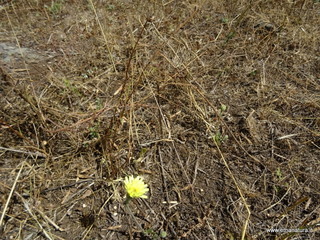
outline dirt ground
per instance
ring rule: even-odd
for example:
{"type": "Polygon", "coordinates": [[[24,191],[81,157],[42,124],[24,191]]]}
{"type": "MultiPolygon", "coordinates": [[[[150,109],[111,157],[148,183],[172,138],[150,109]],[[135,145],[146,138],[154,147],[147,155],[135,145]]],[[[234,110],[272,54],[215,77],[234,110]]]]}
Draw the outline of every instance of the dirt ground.
{"type": "Polygon", "coordinates": [[[320,239],[320,2],[316,0],[278,0],[256,1],[234,0],[149,0],[12,0],[0,1],[0,239],[63,239],[67,240],[102,239],[247,239],[320,239]],[[148,199],[135,199],[124,205],[125,192],[122,180],[128,175],[143,176],[149,187],[148,199]]]}

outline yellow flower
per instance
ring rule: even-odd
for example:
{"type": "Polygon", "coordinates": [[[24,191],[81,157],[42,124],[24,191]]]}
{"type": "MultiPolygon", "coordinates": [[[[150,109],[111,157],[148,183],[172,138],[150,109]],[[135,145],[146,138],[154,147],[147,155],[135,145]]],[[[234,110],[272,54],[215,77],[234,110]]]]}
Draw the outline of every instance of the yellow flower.
{"type": "Polygon", "coordinates": [[[147,184],[144,183],[143,178],[144,177],[139,176],[135,177],[131,176],[127,177],[125,177],[124,184],[125,184],[125,188],[129,197],[132,198],[147,198],[147,196],[146,194],[149,190],[147,184]]]}

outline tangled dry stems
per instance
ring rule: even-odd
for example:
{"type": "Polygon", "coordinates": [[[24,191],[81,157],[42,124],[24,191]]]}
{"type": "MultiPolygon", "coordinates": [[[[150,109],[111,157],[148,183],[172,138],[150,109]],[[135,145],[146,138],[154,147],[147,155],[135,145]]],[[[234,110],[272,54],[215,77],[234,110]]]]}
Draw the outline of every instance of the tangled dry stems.
{"type": "Polygon", "coordinates": [[[320,5],[312,1],[299,1],[295,3],[274,1],[252,3],[245,1],[152,1],[137,1],[133,4],[126,1],[61,2],[60,8],[53,8],[47,1],[14,1],[1,10],[1,40],[10,43],[17,41],[20,45],[51,55],[34,63],[25,56],[16,58],[13,62],[1,62],[1,136],[1,232],[8,238],[23,235],[27,238],[62,239],[99,239],[156,238],[160,231],[166,231],[168,239],[288,239],[296,237],[315,239],[319,233],[316,226],[319,222],[319,107],[319,25],[316,20],[320,5]],[[150,200],[137,200],[129,206],[133,214],[128,215],[123,206],[123,186],[117,179],[129,174],[144,174],[150,186],[150,200]],[[268,233],[272,228],[313,229],[307,233],[268,233]]]}

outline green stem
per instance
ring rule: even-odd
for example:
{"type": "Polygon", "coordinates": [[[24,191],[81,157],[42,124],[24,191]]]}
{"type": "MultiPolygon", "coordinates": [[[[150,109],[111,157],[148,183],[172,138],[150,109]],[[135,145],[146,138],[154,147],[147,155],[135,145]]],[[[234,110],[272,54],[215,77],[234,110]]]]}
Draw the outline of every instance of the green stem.
{"type": "Polygon", "coordinates": [[[132,198],[128,195],[127,196],[124,202],[124,205],[127,205],[132,198]]]}

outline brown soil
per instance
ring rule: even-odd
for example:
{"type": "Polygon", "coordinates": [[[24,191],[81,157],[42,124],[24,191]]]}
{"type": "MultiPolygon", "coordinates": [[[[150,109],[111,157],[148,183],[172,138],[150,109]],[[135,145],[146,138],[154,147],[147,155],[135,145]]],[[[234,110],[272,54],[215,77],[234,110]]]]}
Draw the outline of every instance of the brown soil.
{"type": "Polygon", "coordinates": [[[318,0],[281,1],[207,0],[172,1],[84,0],[13,0],[0,2],[0,238],[5,240],[14,239],[226,239],[320,239],[320,57],[320,26],[319,22],[320,4],[318,0]],[[124,205],[125,193],[122,180],[126,175],[142,175],[150,189],[147,199],[135,199],[124,205]]]}

